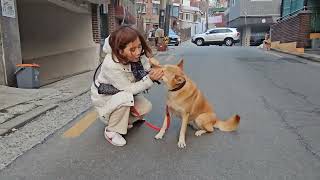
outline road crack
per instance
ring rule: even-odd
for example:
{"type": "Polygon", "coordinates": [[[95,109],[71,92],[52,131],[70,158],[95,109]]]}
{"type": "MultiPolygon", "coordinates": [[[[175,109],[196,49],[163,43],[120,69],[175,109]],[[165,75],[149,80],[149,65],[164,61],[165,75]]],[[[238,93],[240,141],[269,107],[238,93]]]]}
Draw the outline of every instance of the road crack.
{"type": "Polygon", "coordinates": [[[320,161],[320,154],[315,150],[307,139],[299,132],[298,128],[291,125],[288,121],[286,117],[286,113],[287,114],[285,111],[278,108],[277,108],[270,103],[268,101],[265,96],[260,96],[261,99],[265,108],[276,113],[280,118],[280,119],[284,124],[286,129],[287,129],[297,136],[298,137],[297,139],[300,144],[304,147],[306,151],[312,154],[316,159],[320,161]]]}

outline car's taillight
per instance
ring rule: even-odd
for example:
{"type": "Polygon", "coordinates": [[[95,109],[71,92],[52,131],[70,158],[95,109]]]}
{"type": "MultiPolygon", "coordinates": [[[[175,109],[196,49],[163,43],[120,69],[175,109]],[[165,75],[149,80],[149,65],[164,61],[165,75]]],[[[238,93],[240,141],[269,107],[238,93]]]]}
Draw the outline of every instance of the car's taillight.
{"type": "Polygon", "coordinates": [[[240,36],[240,34],[241,33],[237,32],[237,36],[240,36]]]}

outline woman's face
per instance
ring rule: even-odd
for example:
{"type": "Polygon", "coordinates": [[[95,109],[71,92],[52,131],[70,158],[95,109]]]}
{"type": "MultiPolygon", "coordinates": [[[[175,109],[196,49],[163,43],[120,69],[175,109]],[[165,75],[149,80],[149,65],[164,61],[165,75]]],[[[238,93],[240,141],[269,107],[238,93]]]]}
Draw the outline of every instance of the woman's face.
{"type": "Polygon", "coordinates": [[[123,51],[122,54],[124,56],[129,60],[127,61],[134,62],[138,62],[139,60],[139,59],[142,49],[141,43],[139,38],[138,38],[132,42],[129,43],[123,51]]]}

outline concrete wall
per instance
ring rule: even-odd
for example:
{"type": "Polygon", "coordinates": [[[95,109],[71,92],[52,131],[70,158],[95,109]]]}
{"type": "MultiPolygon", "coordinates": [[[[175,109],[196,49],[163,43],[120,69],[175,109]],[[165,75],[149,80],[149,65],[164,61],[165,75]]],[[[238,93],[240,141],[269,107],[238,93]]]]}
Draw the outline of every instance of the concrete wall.
{"type": "MultiPolygon", "coordinates": [[[[15,86],[16,83],[15,78],[14,72],[16,71],[16,64],[18,64],[22,62],[21,60],[21,56],[20,39],[19,33],[18,18],[17,16],[13,17],[10,17],[0,16],[0,51],[0,85],[4,85],[15,86]]],[[[2,9],[0,6],[0,14],[2,14],[2,9]]],[[[17,7],[15,1],[15,8],[17,7]]],[[[17,14],[17,12],[15,9],[15,14],[17,14]]]]}
{"type": "Polygon", "coordinates": [[[250,38],[252,30],[252,27],[248,26],[244,27],[243,28],[241,31],[241,37],[242,35],[241,40],[241,45],[244,46],[250,46],[250,38]]]}
{"type": "Polygon", "coordinates": [[[280,11],[281,1],[283,0],[266,0],[262,1],[252,0],[235,0],[235,4],[234,5],[230,4],[229,22],[241,16],[280,16],[280,11]]]}
{"type": "Polygon", "coordinates": [[[264,1],[258,0],[240,0],[240,5],[241,9],[240,14],[241,16],[245,16],[245,12],[247,12],[247,15],[250,16],[258,16],[262,15],[267,16],[280,16],[280,9],[282,0],[262,0],[264,1]]]}
{"type": "Polygon", "coordinates": [[[91,14],[76,13],[51,3],[44,1],[31,1],[19,0],[18,5],[19,21],[22,53],[23,63],[36,63],[40,64],[40,80],[42,85],[82,72],[94,69],[98,62],[99,45],[93,42],[93,38],[91,14]]]}
{"type": "MultiPolygon", "coordinates": [[[[2,36],[0,36],[0,85],[6,85],[6,80],[5,75],[6,77],[4,66],[3,52],[2,41],[2,36]]],[[[0,24],[0,35],[1,33],[1,22],[0,24]]]]}
{"type": "Polygon", "coordinates": [[[229,16],[229,21],[231,21],[239,17],[240,15],[240,1],[243,1],[241,0],[235,0],[235,1],[234,5],[233,3],[231,3],[232,0],[230,0],[230,5],[229,16]]]}

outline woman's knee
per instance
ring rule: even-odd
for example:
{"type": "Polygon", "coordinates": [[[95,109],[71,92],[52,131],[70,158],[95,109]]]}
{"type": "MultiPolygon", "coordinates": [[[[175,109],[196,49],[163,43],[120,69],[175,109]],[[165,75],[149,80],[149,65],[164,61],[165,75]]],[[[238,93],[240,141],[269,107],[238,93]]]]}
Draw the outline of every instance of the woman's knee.
{"type": "Polygon", "coordinates": [[[146,106],[146,110],[144,114],[148,114],[147,113],[151,112],[152,108],[152,103],[149,101],[147,101],[146,106]]]}
{"type": "Polygon", "coordinates": [[[144,105],[140,105],[137,110],[138,111],[140,115],[144,115],[149,113],[149,111],[150,113],[152,109],[152,105],[151,102],[147,101],[146,101],[142,104],[144,105]]]}

